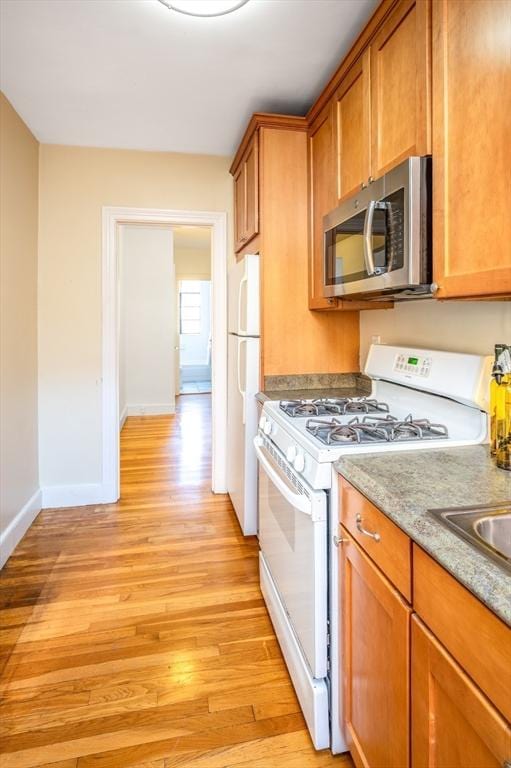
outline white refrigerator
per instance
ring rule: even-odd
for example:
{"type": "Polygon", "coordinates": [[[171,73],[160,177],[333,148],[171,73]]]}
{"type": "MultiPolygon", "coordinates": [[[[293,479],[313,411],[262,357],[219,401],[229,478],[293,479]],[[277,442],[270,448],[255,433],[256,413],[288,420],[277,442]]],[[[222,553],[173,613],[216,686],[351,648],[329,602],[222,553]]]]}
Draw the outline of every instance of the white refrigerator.
{"type": "Polygon", "coordinates": [[[253,442],[257,432],[258,411],[255,396],[259,389],[260,356],[259,321],[259,255],[247,255],[230,269],[228,277],[228,414],[227,431],[227,488],[241,528],[244,535],[255,535],[258,530],[257,487],[258,468],[253,442]]]}

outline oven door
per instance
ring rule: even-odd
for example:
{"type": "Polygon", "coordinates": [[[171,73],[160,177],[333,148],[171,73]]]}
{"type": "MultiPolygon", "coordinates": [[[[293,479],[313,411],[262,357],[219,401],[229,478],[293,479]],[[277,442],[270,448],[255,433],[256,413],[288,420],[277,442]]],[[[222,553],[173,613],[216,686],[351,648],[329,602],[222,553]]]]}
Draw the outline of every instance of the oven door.
{"type": "Polygon", "coordinates": [[[259,537],[261,553],[279,597],[288,621],[313,678],[322,678],[327,676],[327,607],[328,585],[327,550],[327,494],[323,491],[314,491],[295,473],[279,451],[261,435],[254,440],[259,463],[259,537]]]}

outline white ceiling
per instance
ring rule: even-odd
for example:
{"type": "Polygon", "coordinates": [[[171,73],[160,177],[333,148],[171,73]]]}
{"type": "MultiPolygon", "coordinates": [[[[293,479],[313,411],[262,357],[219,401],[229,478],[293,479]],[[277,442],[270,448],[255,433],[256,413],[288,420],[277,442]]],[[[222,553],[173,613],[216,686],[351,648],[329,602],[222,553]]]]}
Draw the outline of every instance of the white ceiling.
{"type": "Polygon", "coordinates": [[[169,10],[157,0],[0,0],[0,87],[39,140],[46,143],[230,155],[234,152],[250,115],[255,111],[304,114],[377,5],[378,0],[252,0],[233,14],[207,19],[189,17],[169,10]]]}

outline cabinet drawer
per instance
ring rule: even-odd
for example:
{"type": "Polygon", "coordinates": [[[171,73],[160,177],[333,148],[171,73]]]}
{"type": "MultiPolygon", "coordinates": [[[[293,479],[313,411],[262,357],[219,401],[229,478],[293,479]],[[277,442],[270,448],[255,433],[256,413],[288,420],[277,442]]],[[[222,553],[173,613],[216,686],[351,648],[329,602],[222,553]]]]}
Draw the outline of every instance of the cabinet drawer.
{"type": "Polygon", "coordinates": [[[387,577],[408,601],[411,602],[411,540],[388,518],[343,478],[340,478],[339,496],[340,500],[340,521],[364,550],[380,568],[387,577]]]}
{"type": "Polygon", "coordinates": [[[429,628],[486,695],[507,719],[511,721],[511,629],[507,626],[442,567],[426,554],[421,548],[413,544],[414,571],[413,575],[414,609],[429,628]]]}

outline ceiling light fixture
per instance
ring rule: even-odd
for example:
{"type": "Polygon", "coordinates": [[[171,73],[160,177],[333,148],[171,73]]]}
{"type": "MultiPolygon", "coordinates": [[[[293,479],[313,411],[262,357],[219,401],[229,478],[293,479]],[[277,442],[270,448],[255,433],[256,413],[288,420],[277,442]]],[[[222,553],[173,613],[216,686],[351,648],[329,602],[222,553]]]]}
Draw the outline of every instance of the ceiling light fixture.
{"type": "Polygon", "coordinates": [[[170,9],[186,15],[202,17],[212,17],[224,15],[233,12],[246,4],[249,0],[160,0],[160,2],[170,9]]]}

